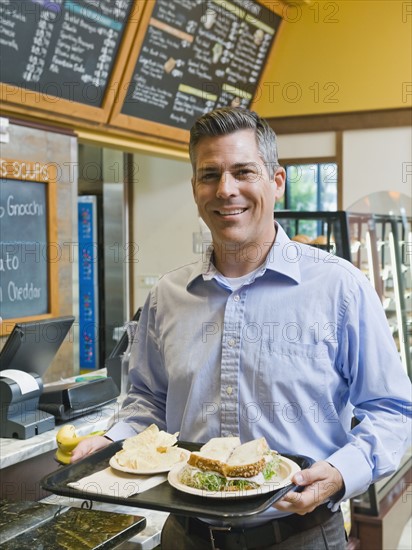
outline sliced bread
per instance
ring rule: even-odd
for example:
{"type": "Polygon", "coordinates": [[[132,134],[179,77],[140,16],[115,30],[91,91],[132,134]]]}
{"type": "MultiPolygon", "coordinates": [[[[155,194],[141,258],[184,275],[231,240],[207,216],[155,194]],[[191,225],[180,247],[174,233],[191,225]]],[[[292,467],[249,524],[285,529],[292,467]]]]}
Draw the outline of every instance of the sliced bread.
{"type": "Polygon", "coordinates": [[[199,452],[192,452],[188,460],[188,464],[203,471],[214,471],[226,477],[251,477],[261,472],[265,464],[265,456],[270,450],[265,438],[261,438],[250,441],[241,446],[239,438],[214,438],[201,448],[199,452]]]}
{"type": "Polygon", "coordinates": [[[258,474],[262,470],[265,465],[265,456],[270,450],[268,445],[266,439],[264,437],[247,442],[235,448],[226,462],[224,469],[224,475],[227,477],[251,477],[258,474]]]}

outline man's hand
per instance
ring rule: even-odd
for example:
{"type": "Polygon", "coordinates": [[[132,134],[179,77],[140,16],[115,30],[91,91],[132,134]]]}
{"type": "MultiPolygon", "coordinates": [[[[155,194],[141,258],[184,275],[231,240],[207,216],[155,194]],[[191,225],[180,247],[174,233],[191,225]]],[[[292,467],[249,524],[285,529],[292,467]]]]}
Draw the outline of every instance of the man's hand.
{"type": "Polygon", "coordinates": [[[292,482],[304,488],[302,492],[289,492],[273,506],[281,511],[295,513],[301,515],[311,512],[318,506],[325,502],[331,496],[342,490],[344,486],[343,478],[339,471],[326,461],[318,461],[309,468],[295,474],[292,479],[292,482]]]}
{"type": "Polygon", "coordinates": [[[71,457],[71,463],[75,462],[84,457],[90,454],[111,444],[113,442],[101,435],[95,435],[82,440],[78,444],[72,452],[71,457]]]}

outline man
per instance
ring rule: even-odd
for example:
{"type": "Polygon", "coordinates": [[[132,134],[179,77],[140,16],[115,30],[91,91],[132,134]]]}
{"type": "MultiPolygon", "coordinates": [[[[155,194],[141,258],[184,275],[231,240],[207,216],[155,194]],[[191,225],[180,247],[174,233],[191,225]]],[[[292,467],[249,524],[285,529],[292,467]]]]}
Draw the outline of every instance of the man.
{"type": "Polygon", "coordinates": [[[285,171],[278,164],[275,135],[266,122],[253,112],[227,107],[204,115],[191,130],[190,153],[193,169],[192,188],[198,211],[212,233],[212,246],[201,261],[167,273],[151,291],[141,315],[137,337],[131,354],[131,388],[120,414],[120,421],[103,437],[84,440],[73,454],[73,460],[112,441],[134,435],[152,422],[170,432],[179,431],[181,440],[204,442],[212,437],[238,435],[243,442],[265,435],[270,447],[282,453],[310,455],[316,463],[293,478],[303,489],[302,493],[291,493],[256,518],[220,531],[200,520],[170,516],[163,529],[162,550],[211,548],[211,533],[218,548],[304,549],[345,548],[345,538],[339,502],[365,491],[371,482],[394,471],[407,447],[410,430],[410,381],[404,373],[377,294],[364,276],[348,262],[290,241],[273,218],[274,204],[284,193],[285,171]],[[351,430],[353,415],[359,424],[351,430]]]}

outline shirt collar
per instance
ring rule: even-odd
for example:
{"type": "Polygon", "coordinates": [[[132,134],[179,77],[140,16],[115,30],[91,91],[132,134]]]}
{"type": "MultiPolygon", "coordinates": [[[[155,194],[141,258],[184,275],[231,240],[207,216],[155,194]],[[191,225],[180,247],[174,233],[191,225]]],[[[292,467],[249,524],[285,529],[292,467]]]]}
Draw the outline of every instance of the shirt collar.
{"type": "Polygon", "coordinates": [[[186,288],[188,289],[197,278],[203,277],[203,280],[210,280],[214,277],[217,272],[217,270],[212,261],[213,250],[213,246],[211,243],[202,253],[202,259],[195,263],[191,274],[188,280],[186,288]]]}
{"type": "Polygon", "coordinates": [[[290,240],[282,227],[275,221],[275,225],[277,230],[275,241],[266,259],[266,269],[279,273],[299,283],[301,282],[301,272],[299,262],[299,260],[302,255],[301,244],[290,240]]]}
{"type": "MultiPolygon", "coordinates": [[[[262,267],[262,274],[267,270],[281,274],[291,279],[297,283],[301,282],[301,274],[299,264],[299,259],[301,255],[301,251],[300,244],[290,240],[281,226],[275,220],[275,224],[277,231],[275,241],[271,247],[266,259],[265,263],[262,267]]],[[[217,270],[212,261],[213,246],[211,243],[203,254],[203,258],[194,264],[193,270],[187,284],[188,289],[196,279],[202,276],[205,281],[212,280],[217,272],[217,270]]]]}

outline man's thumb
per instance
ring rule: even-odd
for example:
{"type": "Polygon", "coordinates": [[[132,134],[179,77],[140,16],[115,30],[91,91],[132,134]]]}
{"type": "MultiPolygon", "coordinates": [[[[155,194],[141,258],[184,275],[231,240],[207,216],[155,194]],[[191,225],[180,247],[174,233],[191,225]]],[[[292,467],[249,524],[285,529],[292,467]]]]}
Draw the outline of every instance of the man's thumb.
{"type": "Polygon", "coordinates": [[[309,485],[312,481],[311,479],[312,477],[310,474],[308,469],[306,469],[299,472],[294,475],[292,480],[296,485],[303,486],[309,485]]]}

